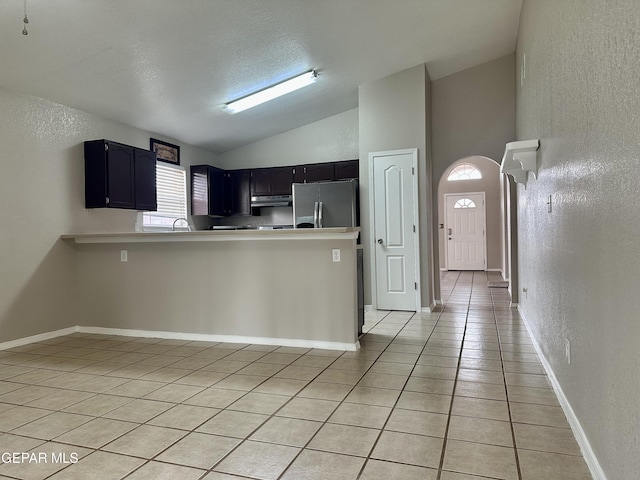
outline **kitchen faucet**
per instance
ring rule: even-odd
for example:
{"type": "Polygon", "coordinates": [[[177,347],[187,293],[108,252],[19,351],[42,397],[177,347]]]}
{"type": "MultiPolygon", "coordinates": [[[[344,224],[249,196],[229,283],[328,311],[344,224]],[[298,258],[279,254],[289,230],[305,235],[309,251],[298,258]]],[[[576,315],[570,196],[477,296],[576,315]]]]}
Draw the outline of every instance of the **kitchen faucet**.
{"type": "Polygon", "coordinates": [[[181,220],[184,220],[185,223],[187,223],[187,231],[191,231],[191,227],[189,224],[188,220],[185,218],[176,218],[178,219],[174,220],[172,227],[172,231],[175,231],[175,227],[177,222],[181,220]]]}

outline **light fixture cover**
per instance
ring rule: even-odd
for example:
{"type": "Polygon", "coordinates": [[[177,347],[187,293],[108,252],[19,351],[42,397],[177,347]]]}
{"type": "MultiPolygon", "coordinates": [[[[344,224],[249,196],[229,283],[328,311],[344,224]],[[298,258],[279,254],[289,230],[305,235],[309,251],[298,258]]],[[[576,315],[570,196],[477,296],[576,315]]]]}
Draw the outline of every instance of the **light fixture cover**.
{"type": "Polygon", "coordinates": [[[225,104],[223,108],[227,113],[234,114],[243,111],[304,87],[315,82],[318,75],[315,70],[311,70],[302,74],[271,86],[249,95],[225,104]]]}

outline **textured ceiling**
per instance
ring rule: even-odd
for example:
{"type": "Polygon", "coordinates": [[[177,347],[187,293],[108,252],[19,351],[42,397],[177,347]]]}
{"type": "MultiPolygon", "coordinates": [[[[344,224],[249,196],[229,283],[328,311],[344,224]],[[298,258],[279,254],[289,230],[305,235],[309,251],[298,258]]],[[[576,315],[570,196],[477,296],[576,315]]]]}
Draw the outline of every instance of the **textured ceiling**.
{"type": "Polygon", "coordinates": [[[23,0],[0,0],[0,85],[37,96],[219,153],[357,107],[358,86],[425,62],[433,80],[514,52],[522,0],[81,0],[28,0],[29,36],[22,35],[23,0]],[[317,84],[272,102],[232,116],[221,111],[221,104],[277,81],[312,68],[320,73],[317,84]]]}

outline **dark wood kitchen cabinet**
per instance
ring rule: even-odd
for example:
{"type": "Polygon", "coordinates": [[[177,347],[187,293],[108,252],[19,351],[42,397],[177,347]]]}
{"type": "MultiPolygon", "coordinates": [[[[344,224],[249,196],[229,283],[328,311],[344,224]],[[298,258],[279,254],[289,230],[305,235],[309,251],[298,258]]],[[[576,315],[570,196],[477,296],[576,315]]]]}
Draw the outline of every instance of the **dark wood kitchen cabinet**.
{"type": "Polygon", "coordinates": [[[293,167],[284,166],[286,167],[277,167],[271,168],[272,172],[271,189],[271,195],[288,195],[292,194],[293,172],[293,167]]]}
{"type": "Polygon", "coordinates": [[[251,182],[250,186],[251,196],[262,196],[271,195],[271,187],[272,173],[270,168],[251,169],[251,182]]]}
{"type": "Polygon", "coordinates": [[[103,207],[133,209],[147,211],[157,211],[156,176],[156,154],[150,151],[102,139],[84,142],[85,186],[85,208],[99,208],[103,207]]]}
{"type": "Polygon", "coordinates": [[[293,174],[293,167],[288,167],[283,167],[261,168],[251,170],[251,196],[258,196],[281,195],[291,195],[291,185],[294,181],[293,174]]]}
{"type": "Polygon", "coordinates": [[[314,164],[309,164],[296,167],[296,183],[306,183],[326,181],[331,181],[335,180],[335,172],[334,163],[318,163],[314,164]]]}
{"type": "Polygon", "coordinates": [[[347,161],[341,161],[335,163],[335,180],[359,179],[359,160],[349,160],[347,161]]]}
{"type": "Polygon", "coordinates": [[[228,173],[221,169],[207,165],[190,166],[191,188],[191,215],[225,216],[229,214],[229,203],[225,196],[225,184],[227,184],[226,175],[228,173]]]}
{"type": "Polygon", "coordinates": [[[308,183],[312,182],[331,181],[335,180],[335,167],[334,163],[321,163],[315,164],[305,165],[305,181],[308,183]]]}
{"type": "Polygon", "coordinates": [[[251,170],[234,170],[227,172],[227,181],[225,187],[225,193],[227,204],[228,215],[235,216],[240,216],[251,215],[250,197],[251,195],[250,189],[251,183],[251,170]]]}

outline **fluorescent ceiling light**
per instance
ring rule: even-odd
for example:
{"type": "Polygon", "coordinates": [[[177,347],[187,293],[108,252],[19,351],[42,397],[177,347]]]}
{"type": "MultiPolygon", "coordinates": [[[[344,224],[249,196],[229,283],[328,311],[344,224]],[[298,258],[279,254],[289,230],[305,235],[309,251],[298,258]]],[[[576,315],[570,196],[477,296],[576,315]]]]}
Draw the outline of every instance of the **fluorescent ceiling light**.
{"type": "Polygon", "coordinates": [[[249,95],[237,100],[227,103],[222,108],[228,113],[234,114],[245,110],[294,91],[311,84],[315,83],[318,74],[313,69],[302,74],[249,95]]]}

